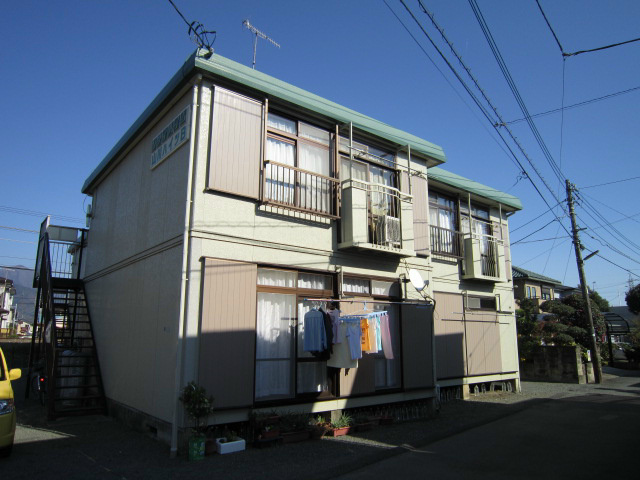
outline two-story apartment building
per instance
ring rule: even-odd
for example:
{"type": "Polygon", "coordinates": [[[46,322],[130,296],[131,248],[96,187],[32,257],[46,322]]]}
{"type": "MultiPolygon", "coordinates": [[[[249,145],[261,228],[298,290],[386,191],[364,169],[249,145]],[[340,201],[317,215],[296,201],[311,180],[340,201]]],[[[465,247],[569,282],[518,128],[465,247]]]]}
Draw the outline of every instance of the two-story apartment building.
{"type": "Polygon", "coordinates": [[[518,199],[435,167],[445,161],[444,151],[436,145],[222,57],[195,52],[85,182],[82,191],[92,197],[91,224],[82,266],[106,395],[112,412],[137,413],[175,448],[177,431],[187,425],[178,400],[180,388],[193,379],[215,397],[215,423],[242,421],[255,409],[272,408],[317,412],[435,398],[438,385],[450,386],[492,381],[510,381],[518,389],[518,370],[507,217],[522,207],[518,199]],[[309,353],[305,339],[305,318],[310,310],[327,307],[335,299],[343,316],[386,316],[385,350],[373,350],[358,359],[338,358],[337,345],[329,359],[309,353]],[[408,281],[412,268],[428,281],[428,303],[408,281]]]}

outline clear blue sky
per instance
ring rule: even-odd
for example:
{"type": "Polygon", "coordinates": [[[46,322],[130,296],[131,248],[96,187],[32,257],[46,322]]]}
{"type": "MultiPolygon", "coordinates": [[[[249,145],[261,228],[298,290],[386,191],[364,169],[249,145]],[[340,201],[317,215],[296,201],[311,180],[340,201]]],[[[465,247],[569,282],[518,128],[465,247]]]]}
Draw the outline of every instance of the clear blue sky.
{"type": "MultiPolygon", "coordinates": [[[[0,21],[0,104],[1,174],[0,226],[37,230],[42,217],[15,213],[16,208],[83,220],[87,200],[79,191],[85,179],[170,78],[195,47],[188,38],[186,25],[167,0],[54,1],[26,1],[5,3],[0,21]]],[[[443,146],[449,161],[444,168],[520,197],[525,209],[511,218],[512,231],[548,210],[527,180],[518,180],[519,172],[496,139],[496,135],[397,0],[387,0],[446,76],[442,76],[382,0],[264,1],[232,1],[174,0],[187,19],[197,20],[218,33],[214,48],[217,53],[250,66],[253,36],[241,26],[245,17],[283,46],[279,49],[259,40],[257,69],[443,146]]],[[[639,160],[640,90],[565,111],[562,131],[560,113],[534,119],[548,149],[564,175],[580,188],[640,176],[639,160]]],[[[477,0],[481,10],[530,114],[556,109],[562,105],[563,58],[534,0],[477,0]]],[[[640,37],[640,5],[639,1],[539,0],[566,52],[588,49],[640,37]]],[[[578,206],[585,246],[619,265],[640,275],[640,211],[637,180],[581,190],[583,195],[628,241],[608,227],[602,229],[583,206],[578,206]],[[624,254],[613,251],[605,242],[624,254]]],[[[467,1],[459,0],[424,0],[506,121],[522,117],[467,1]]],[[[568,105],[640,86],[640,44],[636,43],[569,58],[565,62],[564,105],[568,105]]],[[[514,264],[576,286],[578,279],[575,260],[564,230],[555,222],[525,240],[559,239],[513,245],[514,264]]],[[[588,282],[615,304],[623,299],[629,274],[597,257],[587,261],[588,282]]],[[[0,265],[32,265],[35,252],[34,235],[0,227],[0,265]]],[[[511,128],[558,197],[564,199],[564,187],[554,175],[525,121],[513,124],[511,128]]],[[[551,212],[512,233],[513,242],[551,222],[551,212]]],[[[405,1],[440,46],[440,37],[414,0],[405,1]]],[[[555,202],[538,178],[534,179],[552,206],[555,202]]],[[[54,217],[57,224],[81,225],[54,217]]]]}

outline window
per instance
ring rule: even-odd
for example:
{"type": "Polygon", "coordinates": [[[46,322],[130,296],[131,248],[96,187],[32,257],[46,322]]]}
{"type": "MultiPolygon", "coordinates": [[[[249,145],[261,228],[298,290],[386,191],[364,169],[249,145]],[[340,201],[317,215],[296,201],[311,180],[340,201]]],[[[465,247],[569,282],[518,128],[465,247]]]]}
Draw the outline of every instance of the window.
{"type": "Polygon", "coordinates": [[[537,292],[537,291],[536,287],[531,287],[531,290],[532,298],[536,298],[538,297],[537,292]]]}
{"type": "Polygon", "coordinates": [[[531,298],[531,288],[532,287],[528,286],[526,288],[526,298],[531,298]]]}
{"type": "Polygon", "coordinates": [[[541,287],[541,298],[544,300],[550,300],[552,297],[550,288],[541,287]]]}
{"type": "Polygon", "coordinates": [[[265,268],[258,268],[258,279],[256,337],[256,360],[255,401],[262,401],[292,398],[299,396],[326,394],[330,391],[330,382],[325,361],[321,361],[304,350],[304,316],[313,306],[311,302],[303,300],[306,295],[326,297],[332,295],[333,279],[330,275],[265,268]]]}
{"type": "Polygon", "coordinates": [[[488,297],[470,296],[466,296],[466,309],[488,310],[497,311],[497,304],[496,297],[488,297]]]}
{"type": "Polygon", "coordinates": [[[358,160],[352,160],[348,157],[341,156],[341,180],[353,180],[352,188],[366,191],[367,212],[368,242],[373,244],[400,247],[401,243],[400,214],[400,202],[396,172],[386,167],[358,160]]]}
{"type": "Polygon", "coordinates": [[[335,215],[335,193],[337,181],[334,177],[331,152],[332,136],[330,132],[300,121],[295,121],[273,113],[269,113],[267,124],[268,128],[264,174],[265,183],[263,196],[264,201],[323,215],[335,215]]]}
{"type": "Polygon", "coordinates": [[[442,195],[436,192],[429,191],[429,209],[431,232],[431,244],[433,252],[446,255],[459,256],[460,249],[459,244],[460,241],[456,231],[457,218],[456,200],[442,195]]]}

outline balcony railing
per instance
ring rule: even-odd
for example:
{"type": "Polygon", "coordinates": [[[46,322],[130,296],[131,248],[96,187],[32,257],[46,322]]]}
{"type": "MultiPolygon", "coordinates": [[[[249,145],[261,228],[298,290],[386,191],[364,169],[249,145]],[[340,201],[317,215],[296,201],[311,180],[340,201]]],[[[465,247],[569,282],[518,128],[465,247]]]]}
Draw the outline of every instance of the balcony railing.
{"type": "Polygon", "coordinates": [[[433,254],[458,258],[462,258],[462,240],[463,236],[461,232],[456,231],[432,225],[430,229],[431,251],[433,254]]]}
{"type": "Polygon", "coordinates": [[[264,164],[264,178],[262,200],[265,204],[273,205],[310,214],[333,218],[338,218],[337,211],[337,199],[338,179],[322,175],[295,167],[267,160],[264,164]]]}
{"type": "Polygon", "coordinates": [[[482,235],[479,239],[480,243],[481,265],[481,274],[490,277],[499,277],[498,273],[497,257],[498,259],[497,250],[498,240],[494,237],[482,235]]]}

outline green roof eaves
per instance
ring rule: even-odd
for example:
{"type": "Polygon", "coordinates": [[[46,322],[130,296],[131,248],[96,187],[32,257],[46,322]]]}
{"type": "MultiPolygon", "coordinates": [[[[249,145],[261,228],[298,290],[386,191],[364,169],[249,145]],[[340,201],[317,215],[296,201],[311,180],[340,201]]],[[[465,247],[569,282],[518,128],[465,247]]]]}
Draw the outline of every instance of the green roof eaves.
{"type": "Polygon", "coordinates": [[[428,169],[428,178],[435,180],[442,183],[484,198],[492,200],[505,206],[511,207],[515,210],[522,210],[522,204],[519,198],[487,186],[453,173],[444,170],[438,167],[432,167],[428,169]]]}
{"type": "Polygon", "coordinates": [[[513,277],[526,278],[542,282],[549,283],[557,285],[561,285],[561,282],[557,280],[522,268],[516,266],[512,266],[513,272],[517,274],[513,277]]]}
{"type": "Polygon", "coordinates": [[[215,54],[211,58],[207,59],[200,55],[199,51],[195,51],[188,58],[183,65],[140,116],[94,170],[86,180],[82,188],[82,193],[89,193],[89,189],[98,178],[111,164],[124,147],[130,142],[141,128],[150,120],[157,109],[166,101],[170,94],[197,70],[210,73],[244,85],[343,123],[352,123],[355,128],[380,137],[402,146],[409,145],[413,153],[425,155],[440,163],[446,162],[446,158],[442,148],[425,140],[376,120],[270,76],[215,54]]]}

